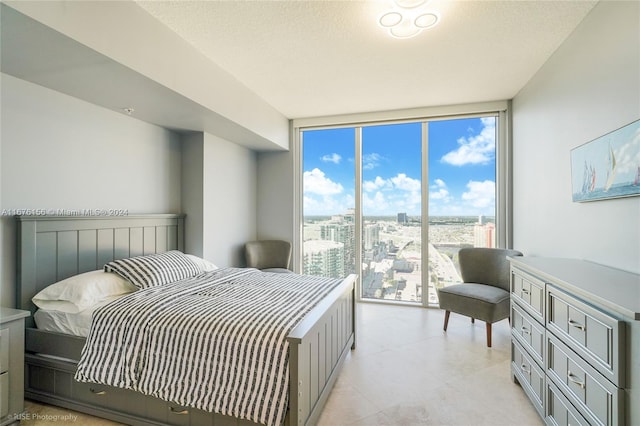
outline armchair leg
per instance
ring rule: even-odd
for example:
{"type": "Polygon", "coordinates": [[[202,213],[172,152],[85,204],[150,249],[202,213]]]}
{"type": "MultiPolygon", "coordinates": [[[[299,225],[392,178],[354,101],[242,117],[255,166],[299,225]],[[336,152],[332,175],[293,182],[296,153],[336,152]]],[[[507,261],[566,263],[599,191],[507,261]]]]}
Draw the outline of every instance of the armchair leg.
{"type": "Polygon", "coordinates": [[[487,322],[486,325],[486,331],[487,343],[487,347],[491,347],[492,345],[492,324],[487,322]]]}
{"type": "Polygon", "coordinates": [[[447,329],[450,313],[450,311],[448,310],[445,311],[444,326],[444,331],[448,330],[447,329]]]}
{"type": "Polygon", "coordinates": [[[475,322],[475,318],[471,317],[471,323],[474,324],[475,322]]]}

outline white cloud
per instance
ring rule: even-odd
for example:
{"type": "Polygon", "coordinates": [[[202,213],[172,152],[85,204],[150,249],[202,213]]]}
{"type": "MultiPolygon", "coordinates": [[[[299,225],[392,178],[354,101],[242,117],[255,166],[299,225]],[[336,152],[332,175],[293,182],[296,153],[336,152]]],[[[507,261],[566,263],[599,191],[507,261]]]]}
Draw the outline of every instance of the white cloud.
{"type": "Polygon", "coordinates": [[[373,153],[369,154],[363,155],[362,162],[362,166],[363,170],[371,170],[379,166],[381,161],[381,160],[385,159],[379,154],[375,153],[373,153]]]}
{"type": "Polygon", "coordinates": [[[310,193],[322,195],[333,195],[342,193],[344,189],[342,185],[333,181],[325,176],[324,172],[317,168],[312,169],[314,170],[304,172],[303,178],[305,194],[310,193]]]}
{"type": "Polygon", "coordinates": [[[378,176],[372,181],[363,181],[363,190],[366,192],[373,192],[379,190],[391,191],[398,190],[410,192],[420,192],[421,185],[420,180],[409,177],[405,173],[400,173],[394,177],[388,179],[384,179],[378,176]]]}
{"type": "Polygon", "coordinates": [[[457,166],[472,164],[486,164],[492,160],[495,156],[495,118],[491,117],[486,117],[481,119],[483,128],[478,135],[467,137],[462,137],[457,140],[459,145],[458,149],[445,154],[441,159],[442,162],[457,166]]]}
{"type": "Polygon", "coordinates": [[[462,194],[462,199],[472,207],[481,209],[495,206],[495,182],[487,180],[481,182],[477,181],[469,181],[467,184],[468,191],[462,194]]]}
{"type": "Polygon", "coordinates": [[[305,194],[303,198],[303,209],[304,215],[332,215],[346,212],[348,208],[352,208],[356,205],[352,194],[343,194],[345,193],[337,195],[326,195],[322,196],[310,194],[305,194]]]}
{"type": "Polygon", "coordinates": [[[415,179],[408,177],[405,173],[401,173],[396,176],[390,179],[394,186],[394,188],[412,192],[419,192],[421,187],[420,180],[415,179]]]}
{"type": "Polygon", "coordinates": [[[366,214],[384,214],[392,212],[400,212],[405,211],[411,214],[414,214],[420,211],[421,201],[421,185],[420,180],[409,177],[405,173],[401,173],[391,178],[387,179],[378,176],[372,181],[367,181],[363,182],[363,204],[366,214]]]}
{"type": "Polygon", "coordinates": [[[448,202],[451,198],[449,191],[445,182],[440,179],[436,179],[433,185],[430,186],[429,191],[429,196],[431,200],[436,200],[448,202]]]}
{"type": "Polygon", "coordinates": [[[323,207],[322,200],[317,199],[307,195],[303,195],[303,211],[305,215],[321,214],[323,207]]]}
{"type": "Polygon", "coordinates": [[[390,183],[384,179],[383,179],[379,176],[378,176],[373,180],[375,181],[364,181],[363,184],[363,190],[366,192],[372,192],[385,187],[389,187],[390,183]]]}
{"type": "Polygon", "coordinates": [[[431,186],[431,188],[446,188],[446,183],[441,179],[435,179],[434,181],[434,185],[431,186]]]}
{"type": "Polygon", "coordinates": [[[386,213],[389,207],[389,204],[385,198],[384,194],[378,190],[372,197],[368,193],[363,193],[362,196],[363,209],[366,215],[378,214],[382,214],[386,213]]]}
{"type": "Polygon", "coordinates": [[[342,158],[339,154],[335,153],[331,153],[333,154],[323,155],[325,156],[321,157],[321,161],[326,162],[330,162],[335,164],[339,164],[341,162],[342,158]]]}

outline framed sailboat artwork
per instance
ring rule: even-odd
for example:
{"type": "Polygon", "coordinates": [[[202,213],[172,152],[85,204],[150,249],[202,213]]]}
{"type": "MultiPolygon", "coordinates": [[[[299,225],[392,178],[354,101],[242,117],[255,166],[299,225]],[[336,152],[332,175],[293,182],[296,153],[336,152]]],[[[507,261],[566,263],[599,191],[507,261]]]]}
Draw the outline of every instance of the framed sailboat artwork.
{"type": "Polygon", "coordinates": [[[582,202],[640,195],[640,119],[571,150],[572,197],[574,202],[582,202]]]}

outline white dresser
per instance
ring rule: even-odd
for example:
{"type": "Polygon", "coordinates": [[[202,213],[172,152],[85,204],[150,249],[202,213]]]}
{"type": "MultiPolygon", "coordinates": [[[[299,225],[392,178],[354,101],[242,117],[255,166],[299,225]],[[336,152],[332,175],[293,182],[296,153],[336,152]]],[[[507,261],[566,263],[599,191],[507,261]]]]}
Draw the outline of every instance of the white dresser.
{"type": "Polygon", "coordinates": [[[550,425],[640,425],[640,275],[581,260],[527,257],[515,257],[511,259],[511,286],[512,376],[521,386],[544,421],[550,425]]]}
{"type": "Polygon", "coordinates": [[[31,314],[27,311],[0,307],[0,425],[5,426],[19,421],[24,408],[24,337],[25,333],[24,318],[31,314]]]}

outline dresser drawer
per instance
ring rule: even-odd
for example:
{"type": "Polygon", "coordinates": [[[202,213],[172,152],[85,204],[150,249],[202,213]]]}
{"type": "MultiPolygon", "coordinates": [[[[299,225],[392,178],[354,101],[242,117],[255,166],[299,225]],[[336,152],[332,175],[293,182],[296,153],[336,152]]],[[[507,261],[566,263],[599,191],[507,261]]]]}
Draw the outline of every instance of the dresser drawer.
{"type": "Polygon", "coordinates": [[[624,323],[602,311],[593,307],[553,286],[547,285],[547,328],[586,360],[602,374],[619,387],[625,387],[625,374],[624,323]]]}
{"type": "Polygon", "coordinates": [[[540,366],[544,365],[545,329],[525,312],[516,302],[511,303],[511,323],[512,333],[527,350],[533,358],[537,361],[540,366]]]}
{"type": "Polygon", "coordinates": [[[623,397],[623,391],[613,384],[553,335],[548,332],[547,337],[547,364],[546,371],[548,376],[567,398],[584,416],[590,424],[613,426],[624,422],[623,397]]]}
{"type": "Polygon", "coordinates": [[[547,425],[560,426],[590,426],[586,419],[578,412],[557,387],[550,381],[547,382],[546,397],[546,411],[545,422],[547,425]]]}
{"type": "Polygon", "coordinates": [[[0,373],[4,373],[8,371],[9,365],[9,346],[10,348],[9,339],[9,335],[10,331],[6,328],[0,330],[0,373]]]}
{"type": "Polygon", "coordinates": [[[539,322],[543,325],[544,319],[545,283],[534,277],[516,268],[511,268],[511,294],[522,307],[539,322]]]}
{"type": "Polygon", "coordinates": [[[541,417],[544,417],[544,408],[543,404],[545,377],[544,372],[537,364],[527,353],[525,349],[515,340],[512,340],[512,358],[511,369],[513,374],[520,384],[541,417]]]}

